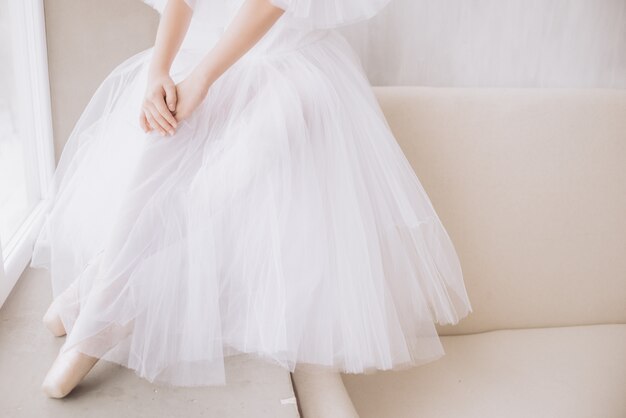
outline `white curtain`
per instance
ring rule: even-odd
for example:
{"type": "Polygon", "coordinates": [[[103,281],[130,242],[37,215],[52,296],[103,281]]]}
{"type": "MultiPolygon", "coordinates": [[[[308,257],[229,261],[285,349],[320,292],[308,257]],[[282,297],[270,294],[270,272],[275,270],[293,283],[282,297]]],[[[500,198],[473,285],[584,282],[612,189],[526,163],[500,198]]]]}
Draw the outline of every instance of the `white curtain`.
{"type": "Polygon", "coordinates": [[[399,85],[507,87],[593,87],[626,88],[626,0],[392,0],[383,12],[367,22],[341,29],[360,55],[371,82],[376,85],[399,85]]]}

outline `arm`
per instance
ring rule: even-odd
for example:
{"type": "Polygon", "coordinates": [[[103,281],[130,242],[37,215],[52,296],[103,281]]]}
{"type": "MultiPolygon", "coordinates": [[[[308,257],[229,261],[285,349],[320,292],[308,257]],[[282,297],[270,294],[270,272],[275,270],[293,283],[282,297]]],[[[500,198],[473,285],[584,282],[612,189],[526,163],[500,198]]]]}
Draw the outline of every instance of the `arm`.
{"type": "Polygon", "coordinates": [[[210,87],[223,73],[256,44],[283,14],[284,10],[271,4],[269,0],[246,0],[242,5],[226,30],[217,43],[206,55],[186,79],[180,82],[177,86],[178,101],[175,116],[177,121],[184,119],[190,115],[204,99],[210,87]]]}
{"type": "Polygon", "coordinates": [[[161,17],[157,32],[153,54],[148,73],[148,81],[145,96],[140,114],[140,125],[146,133],[156,128],[163,136],[168,131],[171,135],[178,124],[173,115],[177,102],[176,87],[169,74],[171,65],[178,51],[188,29],[192,14],[192,11],[184,0],[169,0],[161,17]]]}

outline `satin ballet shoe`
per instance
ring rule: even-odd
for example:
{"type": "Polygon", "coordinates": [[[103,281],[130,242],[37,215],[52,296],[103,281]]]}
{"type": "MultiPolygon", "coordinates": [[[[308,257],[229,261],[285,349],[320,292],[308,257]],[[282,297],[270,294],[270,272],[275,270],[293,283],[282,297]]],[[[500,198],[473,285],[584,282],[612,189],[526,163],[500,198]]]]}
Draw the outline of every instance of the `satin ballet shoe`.
{"type": "Polygon", "coordinates": [[[66,330],[60,318],[59,311],[60,306],[66,306],[76,302],[78,298],[77,291],[77,281],[75,281],[56,298],[52,302],[48,308],[42,319],[44,324],[54,336],[59,337],[66,335],[66,330]]]}
{"type": "MultiPolygon", "coordinates": [[[[51,398],[60,398],[64,397],[74,389],[97,362],[100,358],[87,355],[79,351],[77,347],[73,347],[64,352],[60,352],[47,374],[42,385],[42,389],[47,396],[51,398]]],[[[93,338],[98,338],[98,343],[99,349],[105,352],[111,349],[132,332],[134,321],[130,321],[122,326],[115,325],[103,330],[93,338]]]]}
{"type": "Polygon", "coordinates": [[[51,398],[63,398],[73,390],[93,367],[98,362],[99,358],[89,356],[79,351],[75,347],[65,352],[59,354],[53,363],[44,380],[41,387],[44,393],[51,398]]]}
{"type": "Polygon", "coordinates": [[[66,331],[60,317],[52,305],[48,309],[44,316],[42,320],[44,324],[55,337],[61,337],[66,335],[66,331]]]}

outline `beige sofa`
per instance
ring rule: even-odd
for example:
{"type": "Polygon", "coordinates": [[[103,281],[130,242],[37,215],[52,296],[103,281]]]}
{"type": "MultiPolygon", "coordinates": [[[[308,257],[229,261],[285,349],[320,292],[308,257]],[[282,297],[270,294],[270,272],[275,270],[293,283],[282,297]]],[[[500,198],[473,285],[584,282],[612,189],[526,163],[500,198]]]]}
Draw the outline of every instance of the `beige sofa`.
{"type": "Polygon", "coordinates": [[[344,375],[344,382],[362,418],[436,418],[547,417],[626,418],[626,90],[463,89],[400,87],[380,87],[375,89],[393,131],[432,200],[459,253],[474,312],[457,326],[439,327],[446,355],[431,364],[399,372],[382,372],[371,375],[344,375]]]}

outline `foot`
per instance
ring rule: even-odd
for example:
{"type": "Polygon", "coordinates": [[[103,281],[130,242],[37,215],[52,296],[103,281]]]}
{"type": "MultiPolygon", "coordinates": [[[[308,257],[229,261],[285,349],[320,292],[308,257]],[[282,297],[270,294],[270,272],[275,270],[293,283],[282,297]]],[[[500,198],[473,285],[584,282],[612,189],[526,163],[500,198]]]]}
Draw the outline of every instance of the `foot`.
{"type": "Polygon", "coordinates": [[[46,312],[43,318],[43,322],[45,325],[54,336],[59,337],[66,335],[66,331],[58,313],[55,308],[54,303],[52,303],[46,312]]]}
{"type": "Polygon", "coordinates": [[[67,306],[77,303],[78,297],[77,280],[76,280],[56,298],[51,303],[42,319],[44,324],[54,336],[59,337],[66,335],[66,330],[60,318],[59,312],[60,306],[67,306]]]}
{"type": "Polygon", "coordinates": [[[42,385],[42,389],[47,396],[51,398],[62,398],[72,391],[98,361],[98,358],[89,356],[83,353],[79,352],[75,347],[65,352],[59,354],[47,374],[42,385]]]}

